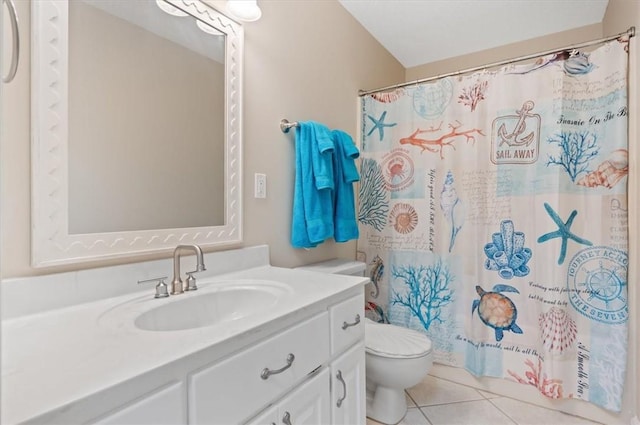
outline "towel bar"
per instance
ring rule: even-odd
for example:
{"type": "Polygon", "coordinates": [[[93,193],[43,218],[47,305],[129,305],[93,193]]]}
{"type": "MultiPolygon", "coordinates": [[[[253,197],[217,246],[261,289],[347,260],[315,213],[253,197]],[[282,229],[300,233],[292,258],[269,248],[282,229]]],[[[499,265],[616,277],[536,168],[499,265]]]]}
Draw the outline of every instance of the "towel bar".
{"type": "Polygon", "coordinates": [[[291,128],[296,127],[298,126],[298,122],[291,122],[286,119],[282,119],[280,123],[280,127],[282,132],[284,133],[288,133],[289,132],[291,128]]]}

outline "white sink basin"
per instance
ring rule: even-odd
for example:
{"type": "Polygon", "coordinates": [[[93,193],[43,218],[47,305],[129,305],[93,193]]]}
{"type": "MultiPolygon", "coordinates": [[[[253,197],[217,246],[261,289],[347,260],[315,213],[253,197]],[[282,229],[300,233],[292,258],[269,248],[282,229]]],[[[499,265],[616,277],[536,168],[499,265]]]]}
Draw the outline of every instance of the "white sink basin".
{"type": "Polygon", "coordinates": [[[175,295],[160,300],[148,299],[136,301],[132,304],[126,303],[110,312],[110,323],[118,314],[117,310],[129,312],[123,316],[132,317],[134,326],[139,329],[149,331],[176,331],[194,329],[221,324],[260,314],[275,306],[282,296],[290,292],[292,288],[278,282],[254,280],[234,280],[201,285],[198,291],[175,295]],[[146,308],[155,303],[159,305],[146,308]]]}

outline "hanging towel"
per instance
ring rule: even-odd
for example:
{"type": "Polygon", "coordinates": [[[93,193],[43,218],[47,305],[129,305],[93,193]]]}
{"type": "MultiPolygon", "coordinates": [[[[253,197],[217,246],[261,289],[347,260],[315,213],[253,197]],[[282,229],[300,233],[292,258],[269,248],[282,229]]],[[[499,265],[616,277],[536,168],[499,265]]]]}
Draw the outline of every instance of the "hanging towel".
{"type": "Polygon", "coordinates": [[[353,185],[354,182],[359,181],[359,175],[354,160],[359,157],[359,152],[352,139],[348,134],[340,130],[333,130],[332,133],[335,145],[335,152],[333,156],[334,176],[335,187],[333,197],[334,219],[334,238],[336,242],[344,242],[358,238],[359,234],[355,211],[355,203],[353,185]]]}
{"type": "Polygon", "coordinates": [[[332,158],[334,150],[334,142],[328,128],[321,124],[312,121],[298,122],[296,129],[296,170],[294,190],[291,243],[296,248],[308,248],[316,246],[334,235],[332,195],[335,184],[332,158]]]}

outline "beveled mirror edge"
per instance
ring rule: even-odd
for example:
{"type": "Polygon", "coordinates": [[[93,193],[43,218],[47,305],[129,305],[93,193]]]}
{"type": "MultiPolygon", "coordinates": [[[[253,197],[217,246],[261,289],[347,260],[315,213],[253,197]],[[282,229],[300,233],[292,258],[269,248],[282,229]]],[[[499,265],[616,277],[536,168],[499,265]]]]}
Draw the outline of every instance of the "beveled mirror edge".
{"type": "Polygon", "coordinates": [[[47,267],[165,252],[169,252],[178,244],[197,244],[202,247],[239,245],[242,241],[242,81],[243,27],[199,0],[164,0],[225,33],[225,204],[225,224],[219,226],[69,235],[68,227],[68,82],[68,0],[42,0],[32,3],[31,27],[32,37],[31,102],[31,170],[32,175],[31,190],[31,259],[33,267],[47,267]]]}

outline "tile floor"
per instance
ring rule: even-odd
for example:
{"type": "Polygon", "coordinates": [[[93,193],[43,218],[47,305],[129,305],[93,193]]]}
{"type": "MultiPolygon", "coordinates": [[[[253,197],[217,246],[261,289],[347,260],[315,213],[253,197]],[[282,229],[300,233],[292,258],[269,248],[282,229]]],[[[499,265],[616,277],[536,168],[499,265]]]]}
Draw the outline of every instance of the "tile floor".
{"type": "MultiPolygon", "coordinates": [[[[594,425],[599,423],[581,418],[490,393],[434,377],[428,376],[423,382],[407,390],[408,413],[399,425],[540,425],[571,425],[575,424],[594,425]]],[[[378,425],[378,422],[367,418],[367,425],[378,425]]]]}

